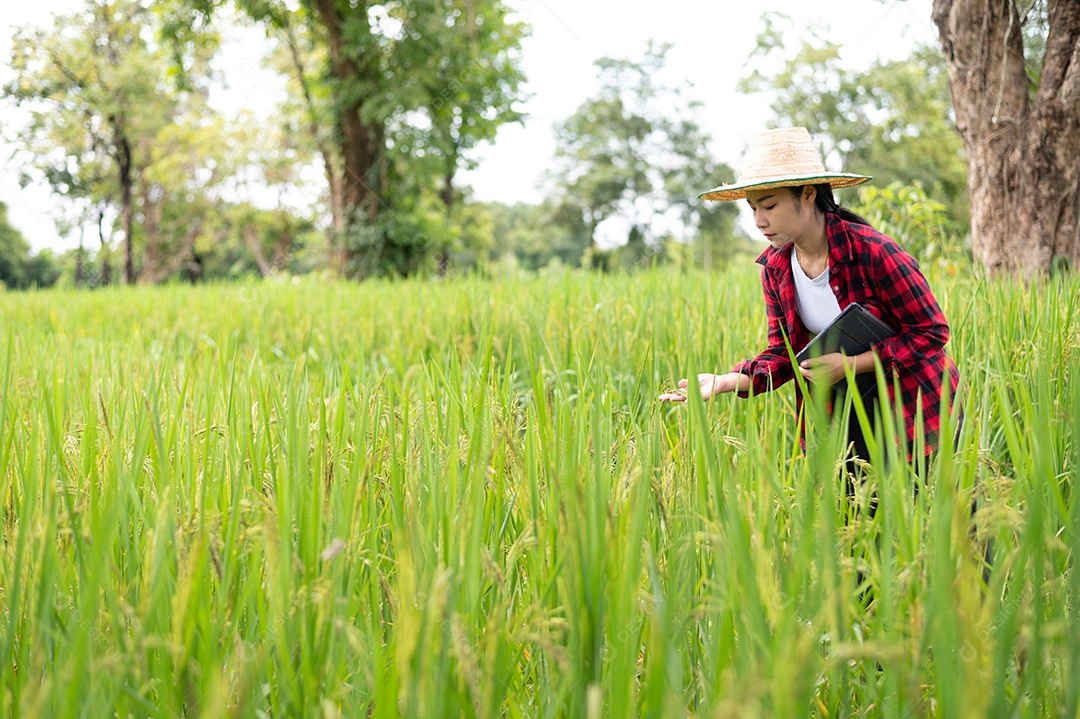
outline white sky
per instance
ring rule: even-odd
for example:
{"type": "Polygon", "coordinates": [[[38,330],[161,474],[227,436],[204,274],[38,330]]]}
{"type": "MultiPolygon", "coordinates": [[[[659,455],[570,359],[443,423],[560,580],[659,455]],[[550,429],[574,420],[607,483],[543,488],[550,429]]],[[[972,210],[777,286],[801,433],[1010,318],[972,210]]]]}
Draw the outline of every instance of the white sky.
{"type": "MultiPolygon", "coordinates": [[[[593,62],[600,57],[636,58],[643,54],[649,39],[675,44],[668,57],[670,78],[692,82],[695,97],[703,102],[702,126],[713,135],[715,156],[737,168],[749,137],[772,120],[767,97],[740,95],[734,88],[747,71],[746,60],[762,27],[761,15],[771,11],[786,13],[799,25],[815,23],[829,27],[829,38],[843,45],[844,59],[854,67],[865,67],[877,58],[894,59],[906,56],[917,42],[934,42],[937,36],[930,17],[932,0],[820,0],[761,0],[752,3],[727,0],[667,0],[662,4],[646,0],[508,0],[533,31],[523,44],[523,60],[531,99],[523,106],[527,116],[524,126],[503,126],[493,144],[478,150],[479,166],[460,178],[474,187],[476,200],[537,202],[542,198],[541,174],[549,165],[554,152],[553,125],[568,116],[597,89],[593,62]]],[[[8,205],[11,222],[22,231],[34,248],[64,249],[76,245],[78,237],[60,238],[54,225],[62,199],[51,195],[45,187],[18,188],[18,170],[8,158],[10,148],[0,147],[0,200],[8,205]]],[[[258,30],[236,31],[221,62],[231,86],[221,95],[227,113],[244,106],[265,114],[278,88],[274,78],[258,70],[262,35],[258,30]]],[[[10,36],[15,27],[48,25],[52,15],[76,12],[84,0],[38,0],[34,3],[5,0],[0,19],[0,83],[9,79],[10,36]]],[[[10,136],[15,117],[6,105],[0,115],[0,132],[10,136]]],[[[702,190],[708,189],[712,178],[703,178],[702,190]]]]}

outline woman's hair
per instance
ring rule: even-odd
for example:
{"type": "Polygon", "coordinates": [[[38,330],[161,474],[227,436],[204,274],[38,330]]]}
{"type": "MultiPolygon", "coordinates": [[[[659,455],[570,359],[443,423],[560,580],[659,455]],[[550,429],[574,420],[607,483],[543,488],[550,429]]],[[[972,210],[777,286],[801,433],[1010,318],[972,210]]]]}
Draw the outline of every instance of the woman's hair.
{"type": "MultiPolygon", "coordinates": [[[[839,205],[835,199],[831,186],[827,183],[812,185],[816,190],[815,203],[816,209],[823,214],[829,212],[835,213],[842,219],[852,223],[870,226],[870,222],[858,214],[839,205]]],[[[805,186],[799,186],[788,188],[796,198],[801,197],[805,186]]]]}

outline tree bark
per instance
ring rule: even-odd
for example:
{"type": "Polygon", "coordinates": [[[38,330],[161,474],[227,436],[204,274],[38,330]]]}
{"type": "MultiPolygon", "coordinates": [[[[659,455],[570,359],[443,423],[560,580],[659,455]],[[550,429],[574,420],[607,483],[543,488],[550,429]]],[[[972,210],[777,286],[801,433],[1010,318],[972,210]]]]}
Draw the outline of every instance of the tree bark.
{"type": "Polygon", "coordinates": [[[283,271],[286,267],[293,240],[291,230],[286,227],[280,233],[275,243],[275,248],[272,262],[272,266],[279,271],[283,271]]]}
{"type": "Polygon", "coordinates": [[[455,175],[455,167],[451,164],[444,174],[443,181],[443,185],[439,196],[443,203],[447,217],[451,216],[455,195],[454,179],[455,175]]]}
{"type": "Polygon", "coordinates": [[[105,205],[103,204],[98,206],[97,221],[98,233],[100,244],[99,254],[101,259],[101,285],[106,286],[110,284],[111,278],[111,273],[109,261],[110,249],[109,243],[104,230],[105,205]]]}
{"type": "Polygon", "coordinates": [[[1016,274],[1028,277],[1044,274],[1061,261],[1075,268],[1080,262],[1080,167],[1075,148],[1080,146],[1080,4],[1075,0],[1048,0],[1049,29],[1042,69],[1033,99],[1025,64],[1020,17],[1014,0],[934,0],[933,13],[945,55],[958,128],[968,154],[973,248],[989,275],[1016,274]]]}

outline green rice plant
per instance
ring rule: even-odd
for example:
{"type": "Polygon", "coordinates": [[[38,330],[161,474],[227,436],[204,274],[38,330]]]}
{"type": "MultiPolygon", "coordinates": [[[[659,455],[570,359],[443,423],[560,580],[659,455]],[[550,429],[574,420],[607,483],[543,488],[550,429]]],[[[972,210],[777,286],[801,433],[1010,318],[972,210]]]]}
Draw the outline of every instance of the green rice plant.
{"type": "Polygon", "coordinates": [[[627,276],[570,272],[514,282],[465,278],[442,282],[313,283],[116,289],[0,295],[0,716],[396,717],[1077,716],[1080,711],[1080,581],[1074,569],[1080,514],[1072,494],[1080,432],[1080,281],[1062,276],[1027,285],[931,272],[931,282],[953,328],[949,349],[961,368],[963,422],[948,426],[935,461],[919,477],[895,453],[895,422],[886,412],[875,461],[852,497],[836,468],[842,439],[819,405],[807,403],[808,453],[799,450],[793,390],[672,407],[655,401],[677,378],[726,369],[764,345],[765,319],[756,266],[712,274],[661,269],[627,276]]]}

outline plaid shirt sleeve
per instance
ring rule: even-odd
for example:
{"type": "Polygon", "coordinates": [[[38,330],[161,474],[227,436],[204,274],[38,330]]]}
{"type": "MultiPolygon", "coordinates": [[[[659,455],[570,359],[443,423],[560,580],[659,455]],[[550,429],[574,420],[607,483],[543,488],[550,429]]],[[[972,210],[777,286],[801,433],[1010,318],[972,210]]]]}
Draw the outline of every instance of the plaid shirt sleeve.
{"type": "Polygon", "coordinates": [[[751,380],[751,390],[737,392],[740,397],[759,394],[778,388],[794,378],[794,373],[789,354],[782,319],[785,313],[785,306],[781,299],[779,289],[770,282],[766,266],[762,268],[762,282],[768,319],[768,347],[754,358],[738,363],[731,371],[749,376],[751,380]]]}

